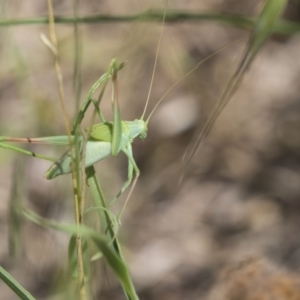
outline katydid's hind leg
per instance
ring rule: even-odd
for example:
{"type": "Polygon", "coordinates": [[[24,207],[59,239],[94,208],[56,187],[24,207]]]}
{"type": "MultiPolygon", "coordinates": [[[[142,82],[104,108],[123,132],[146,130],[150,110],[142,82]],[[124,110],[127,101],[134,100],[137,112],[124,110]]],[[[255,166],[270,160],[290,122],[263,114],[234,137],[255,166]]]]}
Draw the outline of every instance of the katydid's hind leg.
{"type": "Polygon", "coordinates": [[[139,172],[135,172],[135,176],[132,182],[132,184],[128,194],[124,203],[118,215],[117,216],[118,222],[121,223],[120,221],[124,210],[129,200],[136,185],[138,178],[140,174],[139,172]]]}
{"type": "Polygon", "coordinates": [[[128,144],[122,151],[125,153],[128,159],[128,178],[124,185],[122,187],[120,191],[117,195],[112,201],[110,205],[111,206],[121,195],[129,186],[132,182],[133,181],[132,187],[131,187],[128,195],[127,196],[123,206],[122,207],[118,215],[119,220],[121,216],[129,199],[131,195],[137,180],[140,173],[132,154],[132,149],[131,144],[128,144]],[[133,171],[135,175],[133,180],[133,171]]]}
{"type": "MultiPolygon", "coordinates": [[[[130,160],[128,158],[128,175],[127,180],[119,192],[110,203],[110,206],[112,206],[115,202],[128,187],[131,184],[133,176],[133,166],[130,160]]],[[[128,154],[126,153],[125,153],[126,155],[128,154]]]]}
{"type": "Polygon", "coordinates": [[[127,184],[126,189],[130,184],[132,181],[132,184],[129,191],[124,203],[117,217],[119,223],[123,213],[123,212],[128,202],[135,187],[137,181],[140,174],[140,172],[133,157],[132,152],[132,148],[131,144],[128,144],[124,150],[123,148],[123,152],[127,155],[129,164],[128,171],[130,167],[131,169],[131,174],[129,174],[128,179],[124,186],[127,184]],[[135,174],[133,181],[132,179],[133,177],[133,170],[135,174]]]}

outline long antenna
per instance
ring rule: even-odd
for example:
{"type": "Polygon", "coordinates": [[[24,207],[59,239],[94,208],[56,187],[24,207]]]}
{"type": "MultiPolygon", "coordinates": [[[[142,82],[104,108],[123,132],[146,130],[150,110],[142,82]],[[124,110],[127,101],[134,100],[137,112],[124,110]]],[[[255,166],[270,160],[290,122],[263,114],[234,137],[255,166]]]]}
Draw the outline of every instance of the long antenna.
{"type": "Polygon", "coordinates": [[[143,113],[141,119],[145,119],[144,118],[149,102],[151,93],[154,80],[154,78],[156,70],[158,58],[158,56],[161,44],[164,28],[164,26],[166,14],[168,4],[168,0],[166,0],[165,6],[162,23],[162,27],[157,47],[155,59],[152,75],[151,80],[146,102],[143,113]]]}
{"type": "Polygon", "coordinates": [[[224,49],[230,46],[239,42],[243,41],[245,39],[241,40],[235,41],[224,46],[220,48],[216,51],[211,54],[202,60],[193,68],[186,74],[178,80],[167,90],[156,104],[149,115],[149,116],[146,121],[146,123],[148,123],[154,112],[160,104],[165,98],[170,91],[182,81],[196,70],[199,66],[212,57],[224,49]]]}

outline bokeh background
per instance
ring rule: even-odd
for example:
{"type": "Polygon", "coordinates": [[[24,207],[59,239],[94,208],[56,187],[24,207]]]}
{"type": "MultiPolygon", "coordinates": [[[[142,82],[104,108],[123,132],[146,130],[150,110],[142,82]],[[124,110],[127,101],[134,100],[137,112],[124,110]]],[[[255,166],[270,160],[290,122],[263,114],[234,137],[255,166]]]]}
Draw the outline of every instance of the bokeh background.
{"type": "MultiPolygon", "coordinates": [[[[299,270],[300,263],[299,238],[300,214],[300,111],[299,86],[300,64],[299,55],[300,41],[298,36],[273,36],[255,60],[238,91],[218,119],[202,148],[194,157],[180,186],[178,182],[183,168],[182,157],[205,122],[242,57],[249,32],[215,22],[186,22],[164,24],[164,32],[147,115],[167,89],[182,77],[200,61],[226,44],[241,40],[221,51],[176,85],[155,112],[150,122],[147,140],[134,142],[133,150],[141,175],[124,215],[120,232],[120,237],[130,269],[141,299],[208,299],[300,299],[299,270]]],[[[45,217],[65,222],[73,222],[71,176],[63,176],[51,181],[44,179],[43,174],[50,163],[0,149],[0,260],[2,265],[39,299],[61,299],[59,292],[64,283],[62,275],[66,267],[68,236],[22,221],[22,244],[18,259],[12,257],[13,250],[9,246],[10,203],[15,196],[28,207],[45,217]]],[[[21,25],[0,27],[0,135],[25,137],[63,135],[65,128],[60,107],[52,54],[40,40],[40,33],[48,34],[48,25],[21,25]]],[[[127,63],[119,75],[119,95],[123,120],[133,120],[141,116],[148,93],[161,26],[159,21],[136,22],[109,22],[80,25],[82,99],[99,76],[104,73],[113,57],[127,63]]],[[[234,0],[171,1],[167,8],[193,12],[235,14],[243,16],[255,16],[261,11],[262,1],[234,0]]],[[[75,110],[74,75],[74,28],[69,24],[56,24],[69,118],[73,119],[75,110]]],[[[80,1],[79,15],[105,14],[116,15],[134,14],[149,9],[163,9],[163,1],[89,1],[80,1]]],[[[127,178],[127,162],[124,155],[97,163],[97,170],[107,198],[111,200],[127,178]]],[[[30,1],[2,0],[0,6],[1,19],[32,18],[47,16],[46,1],[30,1]]],[[[99,262],[95,272],[94,299],[124,299],[121,289],[108,269],[99,262]]],[[[70,17],[73,13],[73,1],[54,1],[55,14],[70,17]]],[[[30,146],[31,150],[58,157],[66,150],[60,147],[30,146]]],[[[300,6],[297,1],[290,1],[284,18],[299,21],[300,6]]],[[[109,88],[101,107],[107,119],[112,118],[109,88]]],[[[0,282],[0,298],[4,300],[17,299],[5,284],[0,282]]],[[[123,196],[113,209],[117,212],[122,204],[123,196]]]]}

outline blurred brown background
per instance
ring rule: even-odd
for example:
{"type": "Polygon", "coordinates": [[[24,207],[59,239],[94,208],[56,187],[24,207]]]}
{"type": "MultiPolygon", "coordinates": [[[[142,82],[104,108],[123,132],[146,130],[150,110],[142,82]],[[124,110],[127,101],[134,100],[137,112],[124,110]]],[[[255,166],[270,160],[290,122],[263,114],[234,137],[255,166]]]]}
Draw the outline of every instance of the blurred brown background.
{"type": "MultiPolygon", "coordinates": [[[[300,251],[299,227],[300,223],[300,112],[299,85],[300,63],[299,55],[300,41],[298,36],[274,36],[259,54],[238,91],[217,121],[209,135],[204,147],[194,157],[182,184],[177,185],[183,167],[182,158],[193,136],[199,132],[240,60],[245,48],[245,41],[231,45],[206,62],[173,89],[150,121],[147,140],[134,142],[134,155],[142,174],[124,215],[120,236],[136,287],[141,299],[300,299],[299,281],[300,251]]],[[[1,264],[39,299],[60,299],[57,287],[66,264],[68,236],[24,222],[22,226],[23,249],[19,261],[11,258],[8,244],[9,204],[15,191],[13,183],[18,173],[24,176],[20,186],[22,202],[45,217],[66,222],[73,222],[71,177],[66,175],[50,181],[42,178],[50,163],[0,149],[0,254],[1,264]]],[[[0,135],[27,137],[59,135],[66,134],[60,108],[52,55],[39,38],[41,33],[49,34],[47,25],[0,27],[0,135]]],[[[159,22],[146,22],[80,24],[82,52],[82,99],[99,76],[105,72],[112,57],[128,63],[119,74],[119,95],[123,119],[132,120],[141,116],[147,95],[161,26],[159,22]]],[[[183,76],[200,61],[226,44],[248,37],[249,32],[213,22],[183,22],[165,25],[150,104],[150,110],[169,87],[183,76]]],[[[174,1],[169,2],[169,9],[234,14],[249,16],[258,15],[263,1],[231,0],[174,1]]],[[[74,61],[74,30],[72,25],[57,24],[58,41],[69,115],[72,119],[75,110],[73,81],[74,61]]],[[[91,1],[81,1],[79,15],[106,14],[117,15],[137,13],[152,8],[163,8],[164,3],[159,1],[91,1]]],[[[97,163],[97,170],[107,198],[112,199],[127,177],[127,162],[124,155],[97,163]]],[[[46,1],[12,1],[1,1],[0,8],[1,18],[31,18],[47,16],[46,1]]],[[[124,299],[119,284],[115,282],[112,275],[99,264],[95,286],[95,299],[124,299]]],[[[71,16],[74,10],[71,1],[54,1],[56,15],[71,16]]],[[[59,147],[34,146],[29,149],[58,157],[66,150],[59,147]]],[[[284,17],[295,21],[299,20],[299,5],[297,1],[291,1],[284,17]]],[[[4,284],[0,282],[0,299],[8,300],[17,298],[4,284]]],[[[111,117],[110,91],[108,91],[102,105],[105,116],[111,117]]],[[[116,205],[115,212],[121,207],[123,196],[116,205]]]]}

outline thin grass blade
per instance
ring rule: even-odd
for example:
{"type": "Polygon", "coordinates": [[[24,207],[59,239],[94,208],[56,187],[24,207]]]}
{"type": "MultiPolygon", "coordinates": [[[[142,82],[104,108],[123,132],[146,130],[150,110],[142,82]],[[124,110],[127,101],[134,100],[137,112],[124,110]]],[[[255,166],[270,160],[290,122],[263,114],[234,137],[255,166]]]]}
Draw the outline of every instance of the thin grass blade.
{"type": "Polygon", "coordinates": [[[35,300],[35,299],[20,283],[7,272],[4,268],[0,266],[0,279],[2,279],[5,284],[10,287],[13,292],[19,297],[23,300],[35,300]]]}
{"type": "MultiPolygon", "coordinates": [[[[102,209],[97,209],[101,223],[104,229],[107,238],[110,242],[110,246],[112,250],[119,258],[125,266],[127,265],[124,256],[123,257],[121,246],[116,235],[118,228],[118,223],[116,222],[116,218],[112,218],[111,213],[106,202],[100,185],[96,175],[95,170],[93,166],[86,169],[87,175],[88,184],[91,190],[95,204],[95,205],[102,209]]],[[[137,298],[133,298],[133,296],[137,297],[137,295],[129,273],[129,271],[126,276],[127,280],[125,282],[121,281],[120,282],[126,295],[127,299],[139,299],[137,298]],[[130,293],[128,288],[130,287],[130,293]]]]}
{"type": "Polygon", "coordinates": [[[133,300],[137,300],[139,299],[135,291],[130,275],[128,268],[126,264],[111,248],[108,242],[106,237],[93,230],[89,228],[84,225],[68,224],[59,224],[55,221],[43,218],[31,211],[26,209],[22,209],[22,213],[25,218],[36,224],[44,227],[49,228],[72,235],[83,236],[86,238],[91,238],[98,248],[102,253],[106,260],[108,264],[117,277],[128,295],[128,299],[133,300]]]}
{"type": "Polygon", "coordinates": [[[24,196],[24,160],[23,162],[24,157],[18,158],[15,162],[12,177],[12,185],[10,197],[9,208],[9,215],[10,213],[9,222],[9,251],[10,255],[14,258],[20,258],[22,251],[22,218],[20,215],[19,210],[22,200],[24,196]]]}
{"type": "Polygon", "coordinates": [[[216,105],[211,115],[206,123],[197,139],[195,144],[188,157],[182,174],[179,182],[181,182],[192,159],[197,150],[202,146],[209,132],[217,118],[228,103],[238,88],[241,83],[245,73],[250,66],[259,51],[263,46],[271,34],[274,26],[277,20],[284,10],[288,0],[268,0],[265,5],[253,28],[249,42],[244,56],[236,71],[230,80],[225,90],[216,105]]]}

